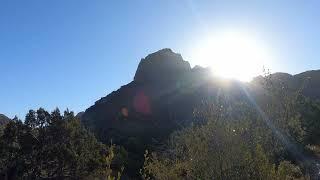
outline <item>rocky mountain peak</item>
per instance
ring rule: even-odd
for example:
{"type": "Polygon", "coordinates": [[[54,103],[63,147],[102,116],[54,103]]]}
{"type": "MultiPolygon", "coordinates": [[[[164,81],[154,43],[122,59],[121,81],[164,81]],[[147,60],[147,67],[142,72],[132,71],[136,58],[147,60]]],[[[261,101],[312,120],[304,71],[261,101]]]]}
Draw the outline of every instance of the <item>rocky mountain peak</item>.
{"type": "Polygon", "coordinates": [[[135,75],[134,80],[136,82],[149,83],[153,83],[169,81],[175,81],[184,74],[191,71],[190,64],[186,61],[184,61],[181,55],[177,53],[174,53],[171,49],[165,48],[149,55],[141,60],[135,75]]]}
{"type": "Polygon", "coordinates": [[[8,117],[2,114],[0,114],[0,126],[7,124],[10,120],[8,117]]]}

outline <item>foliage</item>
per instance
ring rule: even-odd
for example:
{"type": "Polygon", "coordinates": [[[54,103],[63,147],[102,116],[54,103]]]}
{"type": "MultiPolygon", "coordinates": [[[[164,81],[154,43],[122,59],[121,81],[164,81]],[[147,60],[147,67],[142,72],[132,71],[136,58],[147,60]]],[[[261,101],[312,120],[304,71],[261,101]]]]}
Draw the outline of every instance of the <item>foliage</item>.
{"type": "Polygon", "coordinates": [[[10,122],[5,129],[0,141],[0,171],[3,177],[10,179],[81,179],[88,177],[106,177],[103,179],[112,179],[114,174],[117,175],[117,173],[112,171],[110,166],[113,155],[113,145],[109,148],[97,141],[93,135],[84,128],[72,112],[66,111],[61,115],[58,109],[50,113],[41,108],[36,111],[30,110],[24,122],[16,119],[10,122]]]}
{"type": "Polygon", "coordinates": [[[277,171],[276,166],[268,157],[260,144],[256,143],[251,144],[246,137],[247,131],[244,127],[236,123],[228,121],[218,121],[214,122],[210,121],[206,125],[190,127],[178,132],[173,136],[168,145],[168,149],[164,152],[160,153],[152,153],[146,152],[145,157],[145,164],[141,171],[142,177],[145,179],[155,178],[156,179],[241,179],[282,179],[282,177],[293,177],[304,178],[298,167],[286,161],[280,163],[277,171]]]}
{"type": "MultiPolygon", "coordinates": [[[[308,100],[297,92],[290,92],[283,86],[271,84],[266,84],[267,92],[267,100],[256,104],[249,99],[253,97],[239,99],[235,99],[222,92],[219,97],[199,108],[195,112],[194,122],[202,122],[189,127],[187,127],[173,134],[167,145],[167,149],[150,153],[146,151],[144,165],[140,172],[144,179],[280,179],[308,179],[308,175],[303,174],[307,167],[301,168],[293,163],[297,163],[302,166],[307,165],[300,162],[296,156],[301,154],[300,147],[303,147],[310,135],[314,136],[317,134],[310,126],[306,126],[306,122],[312,122],[314,126],[318,122],[314,119],[320,116],[314,116],[306,118],[304,114],[309,108],[306,104],[308,100]]],[[[266,79],[266,83],[274,83],[274,80],[266,79]]],[[[314,113],[315,109],[309,111],[314,113]]]]}
{"type": "Polygon", "coordinates": [[[299,179],[303,179],[302,176],[303,176],[299,167],[294,165],[288,161],[282,161],[279,166],[277,171],[278,179],[283,180],[299,179]]]}

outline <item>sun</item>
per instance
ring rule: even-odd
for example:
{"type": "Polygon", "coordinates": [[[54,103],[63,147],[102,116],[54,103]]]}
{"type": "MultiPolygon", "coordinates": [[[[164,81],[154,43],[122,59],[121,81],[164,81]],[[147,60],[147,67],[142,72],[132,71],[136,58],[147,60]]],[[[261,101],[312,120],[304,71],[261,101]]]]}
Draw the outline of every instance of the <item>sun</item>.
{"type": "Polygon", "coordinates": [[[195,65],[199,65],[211,68],[214,74],[222,77],[227,78],[237,79],[241,81],[250,81],[252,78],[261,74],[263,68],[271,58],[270,54],[260,41],[252,35],[243,32],[225,31],[226,32],[212,34],[205,37],[202,41],[195,45],[196,47],[193,51],[192,59],[195,61],[190,62],[195,65]]]}

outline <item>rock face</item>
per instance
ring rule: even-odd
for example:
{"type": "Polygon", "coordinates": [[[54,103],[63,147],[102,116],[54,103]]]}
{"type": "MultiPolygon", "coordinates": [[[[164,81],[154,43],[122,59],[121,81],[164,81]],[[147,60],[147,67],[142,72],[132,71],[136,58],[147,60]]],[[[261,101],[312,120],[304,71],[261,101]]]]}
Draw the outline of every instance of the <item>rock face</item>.
{"type": "Polygon", "coordinates": [[[81,112],[77,113],[76,118],[81,119],[82,119],[82,117],[84,113],[82,110],[81,112]]]}
{"type": "Polygon", "coordinates": [[[193,72],[188,62],[184,61],[180,54],[175,53],[170,49],[163,49],[149,55],[140,62],[133,81],[99,100],[91,107],[86,110],[80,117],[89,127],[92,126],[99,135],[103,136],[103,139],[109,140],[109,137],[116,132],[119,134],[127,134],[124,136],[145,136],[148,130],[152,134],[154,134],[154,128],[161,129],[162,132],[160,134],[177,126],[176,122],[171,121],[173,114],[169,108],[175,108],[177,113],[179,113],[179,106],[181,106],[189,100],[182,97],[188,90],[182,88],[187,83],[191,83],[186,81],[186,77],[191,76],[193,72]]]}
{"type": "Polygon", "coordinates": [[[6,124],[8,124],[11,119],[10,119],[6,116],[2,114],[0,114],[0,137],[2,135],[3,131],[6,126],[6,124]]]}
{"type": "Polygon", "coordinates": [[[0,114],[0,126],[4,126],[6,124],[10,121],[10,120],[11,119],[6,116],[2,114],[0,114]]]}
{"type": "Polygon", "coordinates": [[[180,78],[185,74],[190,72],[191,68],[189,63],[188,62],[183,60],[182,56],[179,54],[174,53],[171,49],[163,49],[149,55],[145,58],[140,61],[138,68],[135,75],[134,80],[135,82],[146,83],[154,83],[166,81],[174,81],[180,78]]]}

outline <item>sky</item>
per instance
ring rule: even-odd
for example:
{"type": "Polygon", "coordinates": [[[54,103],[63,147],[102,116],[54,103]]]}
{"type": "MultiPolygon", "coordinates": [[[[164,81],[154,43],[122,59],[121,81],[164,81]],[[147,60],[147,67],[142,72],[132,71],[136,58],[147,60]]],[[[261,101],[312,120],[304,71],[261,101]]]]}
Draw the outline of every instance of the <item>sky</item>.
{"type": "Polygon", "coordinates": [[[134,75],[139,62],[144,56],[163,48],[170,48],[174,51],[182,54],[185,60],[191,61],[194,66],[198,62],[191,59],[195,43],[200,39],[204,39],[207,33],[223,31],[227,29],[246,31],[253,34],[260,39],[263,46],[271,49],[274,58],[268,68],[273,72],[283,71],[293,74],[313,69],[320,69],[320,10],[320,1],[271,0],[267,1],[250,0],[246,1],[212,0],[126,0],[113,1],[101,0],[0,0],[0,112],[10,117],[16,115],[23,120],[28,110],[43,107],[50,111],[57,107],[63,110],[67,108],[76,112],[82,111],[94,104],[95,101],[133,80],[134,75]]]}

